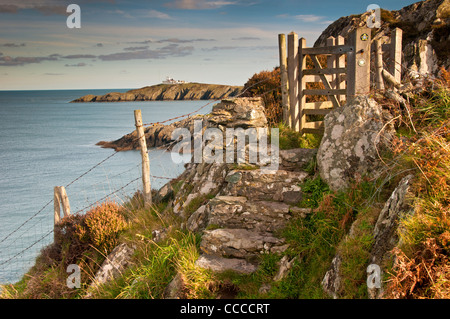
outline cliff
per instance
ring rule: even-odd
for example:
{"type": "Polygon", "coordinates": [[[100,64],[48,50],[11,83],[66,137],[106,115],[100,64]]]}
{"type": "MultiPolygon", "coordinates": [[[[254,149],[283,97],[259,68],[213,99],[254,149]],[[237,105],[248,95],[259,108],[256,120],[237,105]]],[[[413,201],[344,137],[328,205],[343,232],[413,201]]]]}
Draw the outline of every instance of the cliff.
{"type": "Polygon", "coordinates": [[[235,86],[195,83],[186,83],[184,84],[161,84],[130,90],[124,93],[114,92],[108,93],[104,95],[93,95],[89,94],[72,101],[73,103],[84,102],[113,102],[136,101],[151,101],[174,100],[217,100],[236,96],[241,92],[243,87],[239,86],[235,86]]]}

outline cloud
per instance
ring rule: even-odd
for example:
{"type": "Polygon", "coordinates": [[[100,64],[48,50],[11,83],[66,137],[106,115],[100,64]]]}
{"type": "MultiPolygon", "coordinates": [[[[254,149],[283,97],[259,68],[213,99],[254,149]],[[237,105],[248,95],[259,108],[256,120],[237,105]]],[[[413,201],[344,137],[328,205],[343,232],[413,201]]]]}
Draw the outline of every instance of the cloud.
{"type": "Polygon", "coordinates": [[[65,64],[65,67],[83,67],[88,65],[85,63],[79,62],[81,63],[73,64],[65,64]]]}
{"type": "Polygon", "coordinates": [[[202,42],[217,41],[213,39],[204,39],[200,38],[196,39],[184,39],[172,38],[168,38],[170,39],[165,39],[157,41],[157,43],[166,43],[164,42],[173,43],[189,43],[198,42],[202,42]]]}
{"type": "MultiPolygon", "coordinates": [[[[89,54],[78,54],[63,56],[59,54],[55,53],[47,56],[27,57],[15,57],[0,55],[0,66],[22,66],[27,64],[40,63],[44,61],[58,61],[62,59],[80,59],[93,58],[97,58],[97,56],[89,54]]],[[[67,64],[66,66],[84,66],[80,63],[72,65],[67,64]]]]}
{"type": "Polygon", "coordinates": [[[15,44],[17,43],[7,43],[0,45],[0,46],[7,47],[13,47],[15,48],[20,47],[24,47],[26,46],[25,43],[15,44]]]}
{"type": "Polygon", "coordinates": [[[144,49],[146,50],[139,50],[128,52],[124,52],[114,53],[106,55],[101,55],[97,57],[103,61],[122,61],[126,60],[147,59],[163,59],[169,57],[180,57],[190,55],[194,50],[194,46],[179,46],[176,44],[170,44],[170,45],[154,50],[144,49]]]}
{"type": "Polygon", "coordinates": [[[126,42],[124,43],[131,44],[149,44],[154,42],[151,40],[145,40],[143,41],[138,41],[126,42]]]}
{"type": "Polygon", "coordinates": [[[173,18],[167,14],[156,10],[151,10],[144,15],[146,17],[147,17],[159,19],[170,20],[174,19],[173,18]]]}
{"type": "Polygon", "coordinates": [[[46,15],[51,15],[55,14],[62,15],[67,15],[66,11],[67,7],[62,5],[58,1],[54,0],[23,0],[19,1],[3,0],[0,5],[0,13],[8,13],[15,14],[22,10],[35,10],[46,15]]]}
{"type": "Polygon", "coordinates": [[[15,58],[8,56],[0,56],[0,66],[22,66],[26,64],[39,63],[43,61],[55,61],[59,59],[55,56],[39,57],[15,57],[15,58]]]}
{"type": "Polygon", "coordinates": [[[96,58],[97,56],[89,54],[73,54],[75,55],[70,55],[64,56],[61,58],[70,59],[75,59],[92,58],[96,58]]]}
{"type": "Polygon", "coordinates": [[[243,47],[235,46],[214,46],[216,47],[206,48],[201,49],[206,52],[220,51],[225,50],[230,50],[239,49],[243,47]]]}
{"type": "Polygon", "coordinates": [[[244,41],[261,40],[261,38],[255,37],[241,37],[237,38],[232,38],[232,40],[241,41],[241,40],[244,41]]]}
{"type": "Polygon", "coordinates": [[[145,50],[149,48],[148,46],[142,46],[138,47],[127,47],[122,50],[128,51],[132,51],[145,50]]]}
{"type": "Polygon", "coordinates": [[[303,22],[317,22],[325,18],[324,16],[310,15],[295,15],[297,16],[293,16],[298,20],[299,20],[303,22]]]}
{"type": "Polygon", "coordinates": [[[199,10],[212,9],[216,9],[220,8],[224,6],[237,4],[237,1],[218,1],[198,0],[175,0],[175,1],[167,3],[166,6],[170,8],[189,10],[199,10]]]}

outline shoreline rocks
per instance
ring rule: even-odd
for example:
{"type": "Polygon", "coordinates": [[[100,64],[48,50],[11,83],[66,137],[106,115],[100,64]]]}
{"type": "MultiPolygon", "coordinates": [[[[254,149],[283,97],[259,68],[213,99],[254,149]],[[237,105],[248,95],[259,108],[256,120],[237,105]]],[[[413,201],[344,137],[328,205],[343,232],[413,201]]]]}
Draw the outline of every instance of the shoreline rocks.
{"type": "Polygon", "coordinates": [[[89,94],[74,100],[70,103],[101,102],[116,102],[139,101],[157,101],[180,100],[216,100],[234,97],[240,94],[243,88],[242,86],[236,86],[194,83],[186,83],[184,84],[162,84],[144,87],[139,89],[135,89],[122,93],[116,92],[112,92],[102,95],[95,95],[89,94]]]}

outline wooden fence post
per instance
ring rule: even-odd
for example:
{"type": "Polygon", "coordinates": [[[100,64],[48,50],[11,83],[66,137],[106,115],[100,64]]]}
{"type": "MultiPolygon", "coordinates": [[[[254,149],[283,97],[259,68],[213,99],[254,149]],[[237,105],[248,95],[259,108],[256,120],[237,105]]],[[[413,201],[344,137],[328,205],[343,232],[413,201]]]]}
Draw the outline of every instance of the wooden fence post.
{"type": "MultiPolygon", "coordinates": [[[[327,57],[327,68],[336,68],[336,64],[337,56],[333,54],[332,54],[327,57]]],[[[336,89],[337,87],[337,82],[338,74],[332,74],[331,77],[330,81],[331,89],[336,89]]],[[[331,36],[326,39],[326,46],[335,46],[336,44],[336,38],[331,36]]]]}
{"type": "Polygon", "coordinates": [[[298,107],[299,103],[298,99],[299,81],[299,70],[298,47],[299,43],[297,33],[291,32],[288,36],[288,54],[287,58],[288,66],[289,97],[290,105],[291,120],[290,127],[295,130],[299,132],[299,120],[298,107]]]}
{"type": "Polygon", "coordinates": [[[302,37],[299,41],[299,52],[298,50],[299,58],[299,100],[298,104],[299,112],[298,130],[302,135],[306,124],[306,115],[305,111],[306,101],[306,95],[304,91],[306,88],[306,80],[303,73],[306,68],[306,56],[303,51],[304,48],[306,48],[306,39],[302,37]]]}
{"type": "Polygon", "coordinates": [[[140,151],[141,149],[142,165],[142,176],[143,186],[144,204],[146,208],[152,204],[151,186],[150,179],[150,164],[148,156],[147,149],[146,140],[144,132],[142,119],[141,110],[135,110],[134,113],[136,130],[139,141],[140,151]]]}
{"type": "MultiPolygon", "coordinates": [[[[70,214],[70,205],[68,197],[64,186],[57,186],[55,187],[54,188],[54,225],[57,225],[61,220],[60,210],[62,204],[64,217],[71,215],[70,214]]],[[[55,241],[56,239],[56,232],[55,234],[55,241]]]]}
{"type": "Polygon", "coordinates": [[[290,116],[289,101],[289,87],[287,69],[287,63],[286,42],[286,38],[285,34],[279,34],[279,47],[280,69],[281,89],[282,101],[283,117],[283,121],[285,125],[290,126],[291,120],[290,116]]]}
{"type": "Polygon", "coordinates": [[[393,75],[396,82],[401,84],[402,50],[402,36],[403,32],[401,28],[397,28],[392,31],[391,38],[390,51],[390,55],[389,72],[393,75]]]}
{"type": "Polygon", "coordinates": [[[375,41],[376,53],[375,59],[376,73],[375,80],[376,78],[376,88],[379,90],[384,90],[384,83],[382,73],[383,69],[383,65],[382,46],[381,42],[379,39],[375,41]]]}
{"type": "MultiPolygon", "coordinates": [[[[346,66],[346,58],[345,54],[340,54],[342,55],[337,56],[336,63],[336,68],[345,68],[346,66]]],[[[336,77],[336,89],[345,89],[345,81],[342,74],[337,74],[336,77]]],[[[345,38],[341,36],[338,36],[335,41],[335,45],[344,45],[345,43],[345,38]]],[[[337,98],[341,106],[342,105],[343,105],[342,101],[344,100],[346,96],[344,95],[337,95],[337,98]]]]}
{"type": "Polygon", "coordinates": [[[370,92],[370,57],[371,29],[367,28],[358,28],[349,35],[349,45],[353,46],[354,50],[348,53],[347,78],[347,98],[351,98],[361,94],[366,94],[370,92]]]}

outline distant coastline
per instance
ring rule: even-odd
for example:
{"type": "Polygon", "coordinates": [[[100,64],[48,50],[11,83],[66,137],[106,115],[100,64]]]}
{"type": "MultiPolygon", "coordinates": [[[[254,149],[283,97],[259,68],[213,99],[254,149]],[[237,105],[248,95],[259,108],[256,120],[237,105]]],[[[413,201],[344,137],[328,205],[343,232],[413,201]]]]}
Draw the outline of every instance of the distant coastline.
{"type": "Polygon", "coordinates": [[[236,86],[196,83],[184,83],[180,84],[161,84],[145,87],[138,89],[133,89],[123,93],[117,92],[112,92],[102,95],[95,95],[89,94],[71,101],[73,103],[96,102],[115,102],[138,101],[152,101],[175,100],[208,100],[223,99],[237,96],[242,92],[243,88],[242,86],[236,86]]]}

